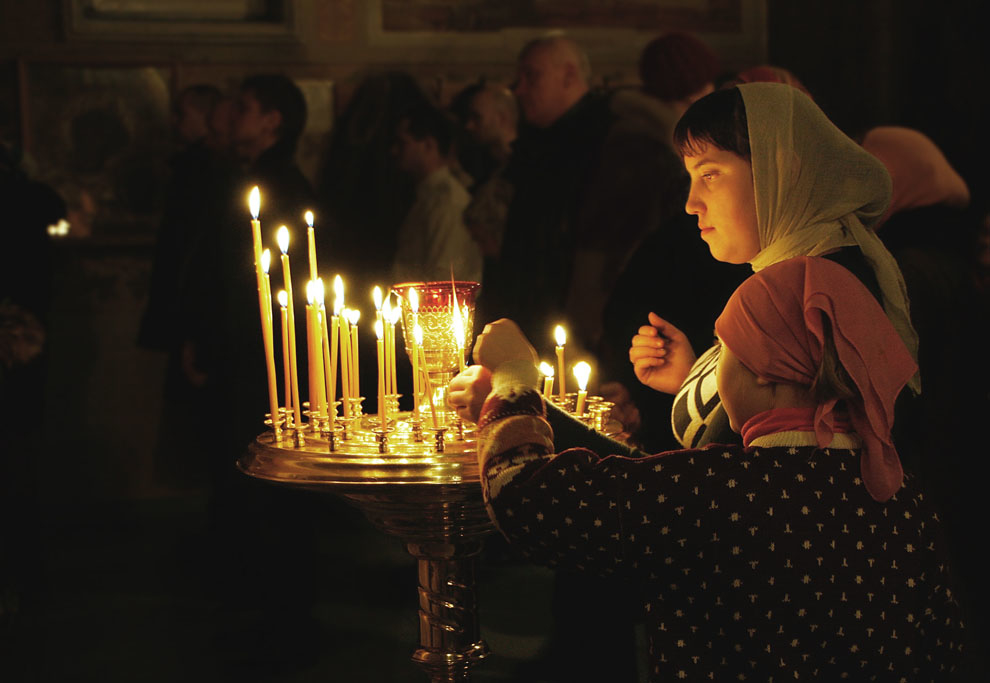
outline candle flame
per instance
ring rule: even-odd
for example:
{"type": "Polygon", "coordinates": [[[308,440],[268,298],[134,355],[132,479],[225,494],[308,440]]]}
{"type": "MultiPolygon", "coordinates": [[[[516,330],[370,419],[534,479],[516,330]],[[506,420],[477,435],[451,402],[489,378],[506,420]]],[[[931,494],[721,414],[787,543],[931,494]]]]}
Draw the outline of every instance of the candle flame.
{"type": "Polygon", "coordinates": [[[423,339],[423,332],[422,327],[417,323],[414,328],[413,333],[414,339],[416,344],[421,346],[423,339]]]}
{"type": "Polygon", "coordinates": [[[325,297],[325,286],[322,278],[317,278],[315,281],[314,292],[315,298],[315,302],[322,306],[324,305],[325,297]]]}
{"type": "Polygon", "coordinates": [[[308,304],[312,305],[314,303],[316,282],[312,280],[309,280],[306,285],[306,293],[308,304]]]}
{"type": "Polygon", "coordinates": [[[382,311],[383,303],[383,297],[381,287],[376,285],[373,290],[373,300],[377,311],[380,312],[382,311]]]}
{"type": "Polygon", "coordinates": [[[589,378],[590,378],[591,368],[587,362],[581,361],[575,365],[573,371],[581,391],[586,391],[589,378]]]}
{"type": "Polygon", "coordinates": [[[261,266],[264,273],[268,275],[271,261],[271,254],[270,249],[266,249],[262,252],[261,259],[261,266]]]}
{"type": "Polygon", "coordinates": [[[334,283],[334,292],[335,296],[334,307],[334,315],[339,315],[343,309],[344,305],[344,285],[341,277],[339,274],[335,276],[334,283]]]}
{"type": "Polygon", "coordinates": [[[384,336],[384,326],[381,320],[377,320],[374,325],[375,332],[378,340],[383,340],[384,336]]]}
{"type": "Polygon", "coordinates": [[[289,243],[289,234],[287,226],[283,225],[278,229],[276,236],[276,240],[282,254],[287,254],[289,243]]]}
{"type": "Polygon", "coordinates": [[[258,186],[252,188],[249,194],[248,202],[250,211],[253,218],[257,221],[260,210],[260,190],[258,186]]]}
{"type": "Polygon", "coordinates": [[[387,321],[391,320],[392,311],[391,298],[391,292],[384,300],[381,308],[382,312],[382,316],[383,320],[387,321]]]}
{"type": "Polygon", "coordinates": [[[554,331],[554,335],[556,342],[557,346],[564,346],[566,342],[566,332],[562,325],[557,325],[554,331]]]}
{"type": "Polygon", "coordinates": [[[282,308],[286,308],[288,305],[288,293],[284,290],[280,290],[277,295],[277,299],[279,304],[282,308]]]}
{"type": "Polygon", "coordinates": [[[458,310],[455,306],[455,313],[453,323],[453,334],[456,344],[459,349],[463,349],[465,342],[465,331],[459,315],[457,312],[458,310]]]}
{"type": "Polygon", "coordinates": [[[411,288],[409,292],[409,296],[410,306],[413,313],[418,313],[419,305],[419,300],[418,293],[415,288],[411,288]]]}
{"type": "Polygon", "coordinates": [[[312,211],[306,211],[304,215],[305,220],[308,226],[308,227],[312,228],[314,224],[314,215],[312,211]]]}
{"type": "Polygon", "coordinates": [[[389,321],[393,326],[397,323],[401,316],[401,308],[396,307],[391,309],[389,317],[389,321]]]}
{"type": "Polygon", "coordinates": [[[544,376],[549,377],[554,377],[554,370],[553,366],[546,362],[542,361],[539,367],[540,371],[544,376]]]}
{"type": "Polygon", "coordinates": [[[356,325],[360,318],[360,311],[355,309],[347,309],[345,313],[351,325],[356,325]]]}

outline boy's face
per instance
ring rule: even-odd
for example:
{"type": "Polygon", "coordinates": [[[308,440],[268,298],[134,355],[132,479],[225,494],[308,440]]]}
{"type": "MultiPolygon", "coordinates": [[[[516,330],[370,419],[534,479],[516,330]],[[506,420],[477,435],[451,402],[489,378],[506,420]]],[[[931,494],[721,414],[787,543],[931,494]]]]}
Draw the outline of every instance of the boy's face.
{"type": "Polygon", "coordinates": [[[281,116],[277,110],[265,112],[252,91],[248,90],[240,93],[236,102],[233,124],[233,141],[238,150],[246,152],[248,156],[255,156],[274,144],[278,139],[278,130],[281,120],[281,116]]]}

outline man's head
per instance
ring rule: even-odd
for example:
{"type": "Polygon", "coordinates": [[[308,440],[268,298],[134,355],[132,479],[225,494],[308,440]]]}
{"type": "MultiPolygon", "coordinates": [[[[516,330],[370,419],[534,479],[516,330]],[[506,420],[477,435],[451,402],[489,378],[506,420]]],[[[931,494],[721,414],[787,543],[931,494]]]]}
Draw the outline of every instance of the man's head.
{"type": "Polygon", "coordinates": [[[248,161],[254,161],[266,150],[277,145],[289,153],[294,153],[297,142],[305,126],[307,112],[305,99],[300,89],[288,77],[278,74],[265,74],[248,77],[242,84],[236,105],[233,134],[233,141],[238,154],[248,161]]]}
{"type": "Polygon", "coordinates": [[[552,125],[588,92],[590,79],[590,66],[587,56],[574,41],[560,35],[553,35],[533,40],[524,47],[520,54],[517,69],[517,78],[514,91],[526,121],[535,127],[544,128],[552,125]]]}
{"type": "Polygon", "coordinates": [[[422,179],[438,168],[448,163],[453,137],[452,124],[441,111],[427,103],[422,103],[413,106],[402,115],[397,128],[392,151],[399,169],[417,179],[422,179]]]}
{"type": "Polygon", "coordinates": [[[511,92],[503,86],[495,84],[484,84],[469,101],[465,129],[477,142],[498,149],[507,148],[516,137],[518,121],[518,106],[515,98],[511,92]]]}
{"type": "Polygon", "coordinates": [[[179,138],[182,143],[191,143],[204,139],[209,133],[209,119],[214,108],[222,97],[219,89],[214,86],[202,84],[190,86],[182,90],[177,97],[173,110],[173,126],[179,138]]]}

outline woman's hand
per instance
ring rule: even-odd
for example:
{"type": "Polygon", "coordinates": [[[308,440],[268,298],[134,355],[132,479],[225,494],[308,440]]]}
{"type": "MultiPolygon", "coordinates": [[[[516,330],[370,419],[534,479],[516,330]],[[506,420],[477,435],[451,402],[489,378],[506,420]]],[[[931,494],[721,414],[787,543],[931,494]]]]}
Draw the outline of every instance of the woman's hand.
{"type": "Polygon", "coordinates": [[[473,355],[475,362],[493,372],[502,363],[518,360],[530,361],[535,367],[538,363],[538,356],[535,350],[516,323],[504,318],[486,325],[482,334],[478,336],[474,346],[473,355]]]}
{"type": "Polygon", "coordinates": [[[447,395],[447,403],[463,419],[473,423],[477,423],[484,403],[492,388],[492,372],[481,365],[472,365],[453,378],[448,386],[447,395]]]}
{"type": "Polygon", "coordinates": [[[658,391],[672,394],[677,392],[688,374],[696,359],[694,352],[686,336],[677,328],[651,311],[649,315],[650,325],[640,327],[638,334],[633,337],[629,353],[630,360],[634,366],[635,373],[640,382],[658,391]]]}

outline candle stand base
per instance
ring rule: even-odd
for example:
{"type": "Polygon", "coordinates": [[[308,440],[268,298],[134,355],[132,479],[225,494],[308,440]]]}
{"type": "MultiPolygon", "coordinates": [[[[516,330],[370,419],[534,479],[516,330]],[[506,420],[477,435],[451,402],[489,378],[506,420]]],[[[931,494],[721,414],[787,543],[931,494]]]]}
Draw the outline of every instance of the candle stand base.
{"type": "Polygon", "coordinates": [[[490,654],[487,644],[481,639],[477,595],[476,562],[486,536],[495,530],[482,500],[473,429],[465,425],[464,440],[443,445],[444,427],[433,429],[434,441],[415,440],[416,427],[404,412],[387,435],[387,452],[381,452],[377,430],[364,428],[358,419],[336,437],[336,450],[331,450],[327,441],[308,436],[304,448],[294,448],[288,440],[275,440],[269,430],[257,437],[238,464],[244,473],[266,481],[338,495],[359,508],[376,527],[401,540],[409,553],[417,559],[419,586],[419,644],[411,660],[421,667],[433,683],[470,682],[472,668],[490,654]]]}

